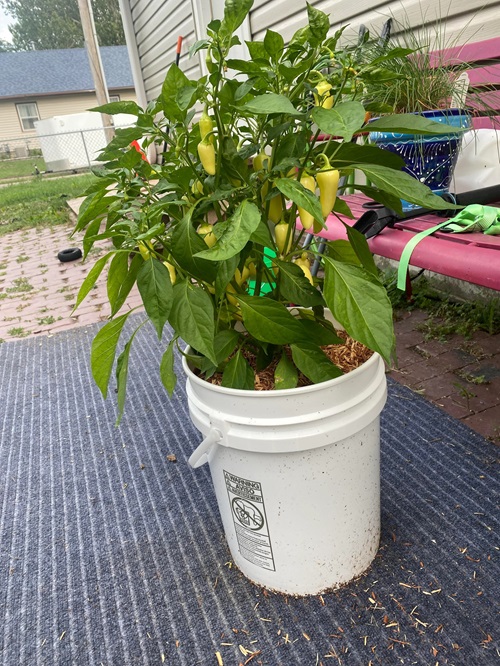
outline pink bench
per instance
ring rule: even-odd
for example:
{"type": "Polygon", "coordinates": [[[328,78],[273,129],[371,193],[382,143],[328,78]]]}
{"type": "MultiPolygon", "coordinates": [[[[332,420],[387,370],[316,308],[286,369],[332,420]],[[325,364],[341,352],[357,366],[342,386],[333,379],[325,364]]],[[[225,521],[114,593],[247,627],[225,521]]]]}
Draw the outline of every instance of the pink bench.
{"type": "Polygon", "coordinates": [[[500,86],[500,37],[455,47],[436,52],[436,64],[445,62],[451,67],[465,63],[471,64],[467,71],[470,82],[470,93],[468,99],[469,106],[477,111],[472,123],[476,129],[483,128],[489,128],[500,129],[500,89],[496,89],[500,86]],[[479,99],[483,101],[490,115],[486,115],[477,108],[479,99]]]}
{"type": "MultiPolygon", "coordinates": [[[[452,234],[439,232],[422,239],[413,251],[410,263],[414,266],[495,290],[500,291],[500,236],[489,236],[479,233],[452,234]]],[[[392,227],[387,227],[378,235],[368,240],[371,251],[375,254],[390,259],[399,260],[402,252],[408,241],[417,233],[443,222],[445,218],[435,215],[427,215],[399,222],[392,227]]],[[[326,221],[327,228],[321,232],[320,236],[328,241],[347,237],[342,221],[351,226],[367,211],[362,205],[370,200],[365,196],[360,194],[343,197],[349,205],[354,216],[353,220],[343,216],[330,215],[326,221]]]]}

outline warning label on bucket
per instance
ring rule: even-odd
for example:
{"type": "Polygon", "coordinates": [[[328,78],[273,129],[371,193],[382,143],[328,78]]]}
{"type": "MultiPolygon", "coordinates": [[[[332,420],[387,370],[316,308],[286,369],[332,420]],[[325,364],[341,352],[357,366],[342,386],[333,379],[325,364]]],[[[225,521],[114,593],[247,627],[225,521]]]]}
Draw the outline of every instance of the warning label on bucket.
{"type": "Polygon", "coordinates": [[[224,471],[225,480],[240,552],[243,557],[257,566],[274,571],[275,567],[266,516],[261,483],[239,477],[224,471]]]}

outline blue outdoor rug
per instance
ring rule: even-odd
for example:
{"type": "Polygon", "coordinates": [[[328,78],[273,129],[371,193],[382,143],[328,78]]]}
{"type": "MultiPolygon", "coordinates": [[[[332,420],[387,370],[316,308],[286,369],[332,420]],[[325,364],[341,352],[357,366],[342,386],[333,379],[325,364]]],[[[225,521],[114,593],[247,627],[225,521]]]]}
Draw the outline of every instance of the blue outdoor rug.
{"type": "Polygon", "coordinates": [[[201,438],[188,420],[182,380],[171,402],[159,383],[155,357],[159,344],[151,327],[142,329],[133,346],[128,403],[121,427],[116,430],[114,395],[105,404],[92,382],[88,365],[90,342],[98,327],[94,326],[56,335],[0,344],[0,663],[4,666],[245,665],[291,666],[491,665],[500,663],[499,449],[413,393],[391,382],[389,403],[383,414],[382,512],[383,534],[379,553],[369,573],[344,589],[319,597],[296,599],[267,593],[248,582],[230,563],[207,466],[192,471],[186,460],[201,438]]]}

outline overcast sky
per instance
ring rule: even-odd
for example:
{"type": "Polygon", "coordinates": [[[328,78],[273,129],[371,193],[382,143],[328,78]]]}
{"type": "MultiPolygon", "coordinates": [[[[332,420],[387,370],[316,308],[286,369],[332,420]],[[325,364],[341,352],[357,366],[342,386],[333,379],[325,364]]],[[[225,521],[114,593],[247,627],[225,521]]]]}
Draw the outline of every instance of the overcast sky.
{"type": "Polygon", "coordinates": [[[6,15],[2,7],[0,5],[0,39],[3,39],[7,41],[12,41],[10,32],[8,26],[12,21],[10,16],[6,15]]]}

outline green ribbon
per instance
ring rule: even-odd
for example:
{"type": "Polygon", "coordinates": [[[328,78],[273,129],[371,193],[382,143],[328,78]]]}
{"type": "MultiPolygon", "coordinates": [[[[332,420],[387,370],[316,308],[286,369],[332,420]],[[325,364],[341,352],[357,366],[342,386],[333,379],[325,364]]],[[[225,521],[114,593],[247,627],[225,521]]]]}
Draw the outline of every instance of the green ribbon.
{"type": "Polygon", "coordinates": [[[500,208],[485,206],[478,204],[473,204],[466,207],[462,210],[454,217],[417,234],[407,243],[402,252],[399,264],[397,285],[398,289],[405,291],[406,287],[406,277],[411,257],[416,245],[424,238],[441,229],[453,233],[462,233],[481,232],[487,235],[500,235],[500,208]]]}

